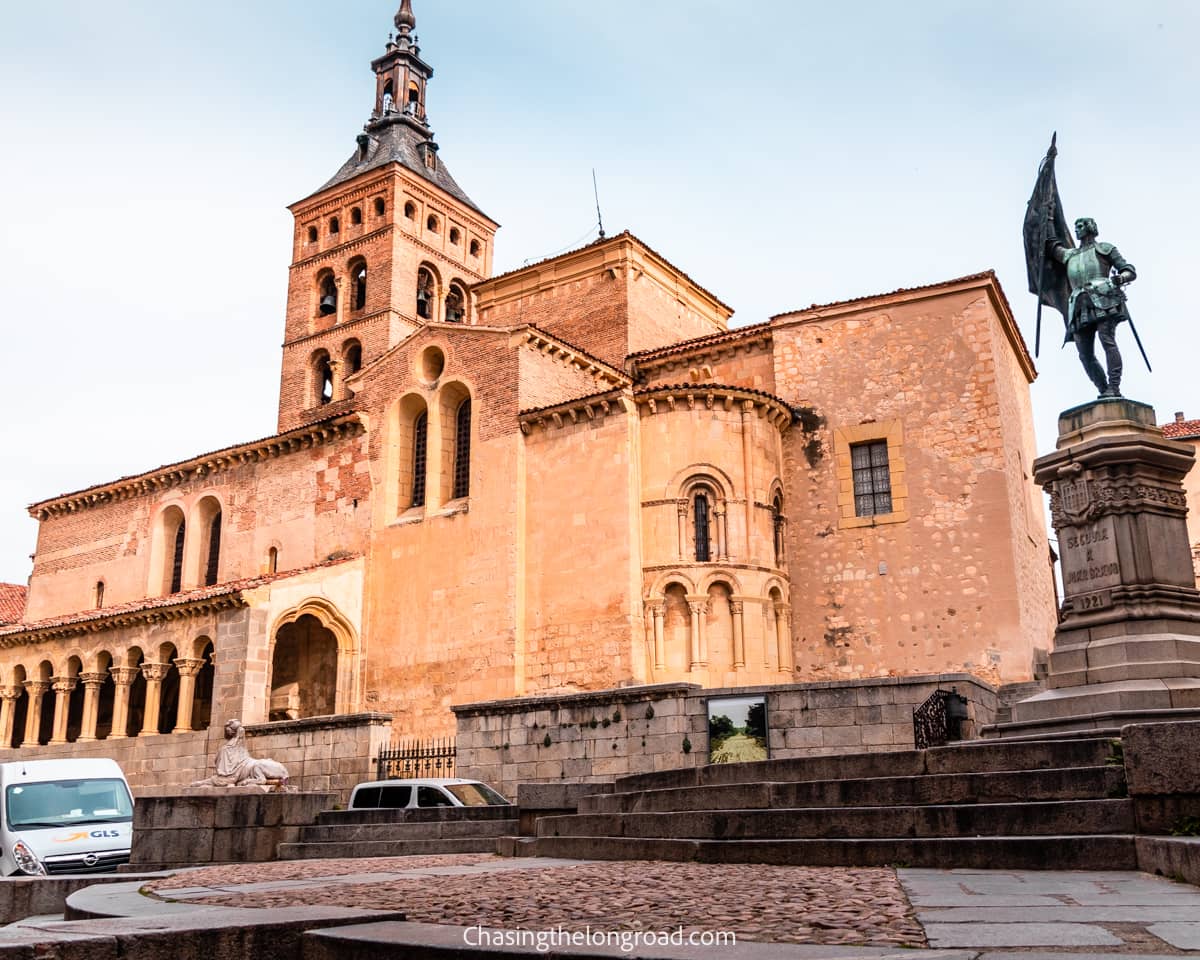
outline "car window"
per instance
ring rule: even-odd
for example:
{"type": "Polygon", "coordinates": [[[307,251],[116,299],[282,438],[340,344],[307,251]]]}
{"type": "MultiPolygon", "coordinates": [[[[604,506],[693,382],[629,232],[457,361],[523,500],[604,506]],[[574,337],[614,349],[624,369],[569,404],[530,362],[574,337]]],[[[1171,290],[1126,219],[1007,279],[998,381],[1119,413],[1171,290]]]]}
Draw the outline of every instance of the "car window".
{"type": "Polygon", "coordinates": [[[6,803],[9,828],[71,825],[132,820],[133,804],[124,782],[116,779],[98,779],[94,780],[69,780],[11,785],[6,790],[6,803]]]}
{"type": "Polygon", "coordinates": [[[368,787],[364,788],[359,788],[354,791],[351,803],[351,808],[375,808],[379,806],[379,800],[381,791],[381,787],[368,787]]]}
{"type": "Polygon", "coordinates": [[[487,785],[480,783],[448,784],[446,789],[451,793],[465,806],[508,805],[509,801],[487,785]]]}
{"type": "Polygon", "coordinates": [[[411,798],[411,786],[407,785],[399,786],[383,786],[378,806],[385,808],[400,808],[408,806],[411,798]]]}
{"type": "Polygon", "coordinates": [[[418,807],[454,806],[453,801],[440,788],[432,786],[423,785],[418,787],[418,807]]]}

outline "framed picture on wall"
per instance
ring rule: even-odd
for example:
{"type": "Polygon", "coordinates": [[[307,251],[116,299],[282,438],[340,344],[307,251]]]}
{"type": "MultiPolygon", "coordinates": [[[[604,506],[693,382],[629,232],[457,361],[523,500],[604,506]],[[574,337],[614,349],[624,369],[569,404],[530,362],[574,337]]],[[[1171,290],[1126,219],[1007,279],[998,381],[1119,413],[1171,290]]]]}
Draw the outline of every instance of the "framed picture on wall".
{"type": "Polygon", "coordinates": [[[709,762],[714,764],[757,761],[768,759],[767,714],[767,696],[758,695],[710,698],[707,702],[707,710],[709,734],[709,762]]]}

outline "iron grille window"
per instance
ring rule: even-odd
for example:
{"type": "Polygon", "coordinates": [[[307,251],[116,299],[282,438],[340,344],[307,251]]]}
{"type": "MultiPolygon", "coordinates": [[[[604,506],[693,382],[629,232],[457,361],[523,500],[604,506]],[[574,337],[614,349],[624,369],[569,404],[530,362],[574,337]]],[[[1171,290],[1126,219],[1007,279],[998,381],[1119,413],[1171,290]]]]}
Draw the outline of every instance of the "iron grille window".
{"type": "Polygon", "coordinates": [[[185,522],[181,521],[177,529],[174,546],[170,593],[176,593],[180,591],[182,586],[182,575],[185,538],[185,522]]]}
{"type": "Polygon", "coordinates": [[[704,493],[697,493],[694,502],[694,528],[695,554],[697,562],[710,562],[709,514],[710,513],[708,496],[704,493]]]}
{"type": "Polygon", "coordinates": [[[851,446],[851,454],[856,516],[869,516],[892,513],[892,502],[887,441],[883,440],[851,446]]]}
{"type": "Polygon", "coordinates": [[[415,507],[424,506],[426,489],[425,482],[427,451],[428,418],[426,412],[422,412],[417,418],[414,424],[412,491],[411,506],[415,507]]]}
{"type": "Polygon", "coordinates": [[[221,534],[221,514],[218,510],[210,525],[209,548],[205,576],[205,585],[209,586],[217,584],[221,534]]]}
{"type": "Polygon", "coordinates": [[[471,417],[471,401],[468,397],[459,407],[456,416],[454,478],[452,499],[463,498],[469,496],[470,478],[470,439],[471,417]]]}

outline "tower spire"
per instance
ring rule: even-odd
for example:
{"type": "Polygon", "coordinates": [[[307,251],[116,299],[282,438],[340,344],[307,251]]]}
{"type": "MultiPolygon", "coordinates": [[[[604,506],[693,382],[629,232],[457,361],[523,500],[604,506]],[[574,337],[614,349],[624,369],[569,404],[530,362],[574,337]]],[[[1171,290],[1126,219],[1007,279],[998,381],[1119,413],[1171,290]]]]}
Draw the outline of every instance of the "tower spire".
{"type": "Polygon", "coordinates": [[[416,21],[412,9],[411,0],[402,0],[400,8],[394,18],[394,22],[399,37],[404,38],[411,34],[416,25],[416,21]]]}

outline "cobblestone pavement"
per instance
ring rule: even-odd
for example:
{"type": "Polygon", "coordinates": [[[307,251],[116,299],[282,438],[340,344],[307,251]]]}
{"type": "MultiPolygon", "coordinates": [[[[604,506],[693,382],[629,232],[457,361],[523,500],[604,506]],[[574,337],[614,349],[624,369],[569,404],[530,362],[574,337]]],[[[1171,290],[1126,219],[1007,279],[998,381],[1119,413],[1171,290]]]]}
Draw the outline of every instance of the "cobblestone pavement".
{"type": "Polygon", "coordinates": [[[893,870],[880,868],[822,868],[653,862],[582,862],[503,859],[489,855],[298,861],[204,868],[149,883],[147,888],[162,898],[185,897],[189,902],[244,907],[318,905],[402,910],[410,921],[507,929],[636,930],[734,931],[740,940],[833,945],[926,946],[924,933],[893,870]]]}

